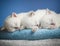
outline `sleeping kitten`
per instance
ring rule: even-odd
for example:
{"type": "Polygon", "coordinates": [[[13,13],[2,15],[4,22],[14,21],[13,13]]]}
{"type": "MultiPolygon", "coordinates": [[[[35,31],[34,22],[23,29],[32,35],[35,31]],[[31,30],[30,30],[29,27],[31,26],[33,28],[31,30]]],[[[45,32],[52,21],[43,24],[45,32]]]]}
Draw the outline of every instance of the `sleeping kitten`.
{"type": "Polygon", "coordinates": [[[38,28],[38,24],[39,24],[37,20],[37,18],[34,11],[33,11],[29,14],[31,15],[25,16],[22,20],[22,26],[25,28],[31,28],[33,32],[37,30],[38,28]]]}
{"type": "Polygon", "coordinates": [[[12,15],[10,15],[5,19],[4,26],[0,29],[2,30],[6,29],[10,32],[17,31],[15,30],[20,30],[21,26],[20,28],[21,23],[21,19],[26,15],[27,15],[27,13],[23,13],[15,14],[17,13],[12,13],[12,15]]]}
{"type": "Polygon", "coordinates": [[[60,19],[59,21],[60,17],[56,12],[55,14],[55,12],[48,9],[46,11],[46,15],[43,16],[41,20],[41,24],[43,28],[48,28],[52,29],[59,28],[60,24],[60,19]]]}
{"type": "MultiPolygon", "coordinates": [[[[60,15],[56,13],[56,12],[49,10],[50,14],[47,14],[51,16],[51,19],[50,20],[51,20],[51,22],[53,22],[54,24],[52,24],[52,28],[59,28],[60,27],[60,20],[59,20],[60,19],[60,15]],[[51,19],[52,19],[52,20],[51,19]]],[[[51,25],[50,25],[51,26],[51,25]]]]}
{"type": "Polygon", "coordinates": [[[1,30],[7,29],[9,32],[12,32],[16,30],[20,29],[20,21],[16,14],[17,13],[12,13],[12,15],[9,15],[5,20],[4,25],[1,30]]]}

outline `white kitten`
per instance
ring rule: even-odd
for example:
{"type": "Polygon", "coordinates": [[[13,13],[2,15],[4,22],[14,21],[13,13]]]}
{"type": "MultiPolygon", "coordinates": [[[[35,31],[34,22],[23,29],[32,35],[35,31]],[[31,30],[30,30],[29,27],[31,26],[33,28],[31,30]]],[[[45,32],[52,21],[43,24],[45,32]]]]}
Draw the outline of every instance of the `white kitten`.
{"type": "Polygon", "coordinates": [[[17,13],[12,13],[12,15],[9,15],[5,20],[4,25],[1,30],[7,29],[9,32],[14,32],[12,31],[20,30],[21,20],[25,15],[28,15],[26,13],[22,13],[16,14],[17,13]]]}
{"type": "Polygon", "coordinates": [[[20,21],[17,15],[15,14],[17,13],[12,13],[12,15],[8,16],[5,20],[3,28],[2,26],[2,30],[5,29],[6,29],[10,32],[12,32],[16,30],[20,29],[20,21]]]}
{"type": "Polygon", "coordinates": [[[36,16],[34,11],[30,11],[28,16],[25,16],[23,20],[22,18],[22,24],[24,28],[31,28],[33,30],[31,31],[36,31],[38,28],[38,23],[39,25],[38,21],[37,16],[36,16]]]}
{"type": "Polygon", "coordinates": [[[50,29],[58,28],[60,25],[60,19],[59,21],[60,17],[56,12],[55,14],[55,12],[48,9],[45,11],[47,11],[46,15],[44,15],[42,19],[40,20],[42,20],[41,23],[42,27],[45,28],[52,28],[50,29]]]}

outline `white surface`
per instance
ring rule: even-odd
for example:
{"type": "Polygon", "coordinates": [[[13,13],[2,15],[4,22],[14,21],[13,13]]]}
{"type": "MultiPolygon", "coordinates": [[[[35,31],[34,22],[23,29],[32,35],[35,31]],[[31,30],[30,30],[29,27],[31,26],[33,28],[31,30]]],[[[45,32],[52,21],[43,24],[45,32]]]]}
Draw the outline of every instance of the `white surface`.
{"type": "Polygon", "coordinates": [[[0,46],[60,46],[60,39],[48,39],[44,40],[32,40],[34,41],[30,40],[0,40],[0,46]]]}

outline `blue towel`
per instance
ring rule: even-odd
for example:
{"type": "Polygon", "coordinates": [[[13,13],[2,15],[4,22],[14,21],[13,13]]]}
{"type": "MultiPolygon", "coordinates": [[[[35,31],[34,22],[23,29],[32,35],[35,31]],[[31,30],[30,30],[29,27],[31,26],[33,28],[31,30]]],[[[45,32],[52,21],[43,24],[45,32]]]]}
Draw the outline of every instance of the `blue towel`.
{"type": "Polygon", "coordinates": [[[34,40],[47,39],[60,38],[60,29],[38,29],[37,31],[33,32],[32,33],[31,29],[25,29],[23,30],[12,32],[0,31],[0,39],[2,39],[7,40],[5,39],[12,40],[34,40]]]}

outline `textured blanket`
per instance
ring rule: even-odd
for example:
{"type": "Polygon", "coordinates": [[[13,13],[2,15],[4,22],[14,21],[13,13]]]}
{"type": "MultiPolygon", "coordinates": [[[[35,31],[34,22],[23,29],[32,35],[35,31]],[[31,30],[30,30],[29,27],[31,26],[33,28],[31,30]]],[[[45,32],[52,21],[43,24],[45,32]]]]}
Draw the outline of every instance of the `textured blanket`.
{"type": "Polygon", "coordinates": [[[60,46],[60,39],[48,39],[44,40],[32,40],[34,41],[30,40],[0,40],[0,46],[60,46]]]}
{"type": "Polygon", "coordinates": [[[5,41],[5,39],[10,40],[36,40],[47,39],[60,38],[60,29],[40,29],[34,32],[31,31],[31,29],[24,29],[24,30],[12,32],[0,31],[0,39],[4,39],[5,41]]]}

